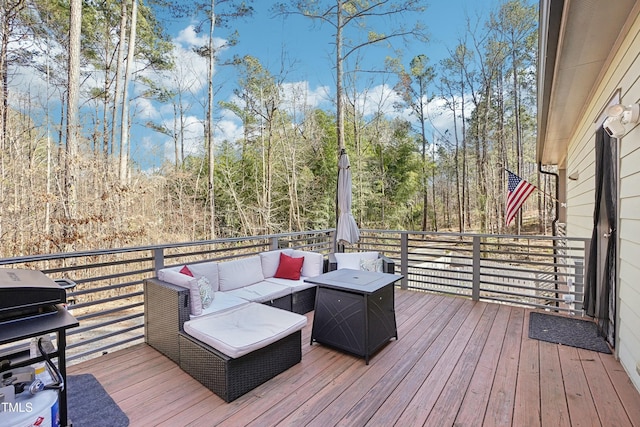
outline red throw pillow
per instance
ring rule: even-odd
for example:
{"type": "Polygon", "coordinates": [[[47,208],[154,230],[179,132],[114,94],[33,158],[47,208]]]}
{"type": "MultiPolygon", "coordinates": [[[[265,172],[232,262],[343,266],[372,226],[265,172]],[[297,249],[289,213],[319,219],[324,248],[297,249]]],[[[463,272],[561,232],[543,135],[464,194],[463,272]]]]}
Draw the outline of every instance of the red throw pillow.
{"type": "Polygon", "coordinates": [[[274,276],[276,278],[281,278],[285,279],[296,280],[300,279],[301,270],[304,261],[304,257],[295,258],[287,255],[281,252],[280,255],[280,259],[278,267],[274,276]]]}
{"type": "Polygon", "coordinates": [[[182,269],[178,272],[192,277],[194,277],[193,274],[189,268],[186,265],[182,267],[182,269]]]}

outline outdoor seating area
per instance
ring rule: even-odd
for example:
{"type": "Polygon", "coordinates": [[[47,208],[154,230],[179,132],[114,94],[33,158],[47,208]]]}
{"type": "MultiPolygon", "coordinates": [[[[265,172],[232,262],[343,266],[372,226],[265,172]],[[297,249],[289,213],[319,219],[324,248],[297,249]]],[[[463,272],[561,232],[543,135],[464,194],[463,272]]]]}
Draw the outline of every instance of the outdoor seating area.
{"type": "Polygon", "coordinates": [[[309,345],[314,312],[306,313],[307,324],[300,332],[302,337],[300,362],[232,402],[228,403],[195,380],[175,363],[144,343],[70,366],[69,374],[92,373],[129,418],[131,426],[220,425],[306,425],[310,426],[347,425],[497,425],[557,426],[560,419],[564,425],[640,425],[640,397],[614,356],[530,339],[527,334],[530,309],[507,305],[396,288],[395,308],[400,339],[391,341],[366,365],[361,358],[320,345],[309,345]]]}
{"type": "Polygon", "coordinates": [[[145,281],[145,339],[147,343],[174,361],[184,370],[228,402],[233,400],[299,362],[301,358],[300,330],[305,326],[307,319],[301,313],[312,311],[315,294],[315,285],[305,282],[305,278],[320,275],[324,269],[324,257],[319,253],[286,249],[265,252],[252,256],[224,262],[207,262],[177,266],[159,270],[158,277],[145,281]]]}

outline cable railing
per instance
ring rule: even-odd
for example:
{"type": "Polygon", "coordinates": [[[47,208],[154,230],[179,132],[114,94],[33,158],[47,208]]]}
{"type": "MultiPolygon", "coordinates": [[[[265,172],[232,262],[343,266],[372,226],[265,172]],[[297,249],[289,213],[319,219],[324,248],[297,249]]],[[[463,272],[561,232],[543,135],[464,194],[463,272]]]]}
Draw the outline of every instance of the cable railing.
{"type": "MultiPolygon", "coordinates": [[[[399,286],[418,292],[434,292],[492,302],[514,304],[582,315],[584,269],[589,239],[543,236],[525,236],[378,230],[361,230],[361,242],[345,247],[338,246],[339,251],[379,251],[396,262],[396,273],[404,275],[399,286]]],[[[70,311],[80,322],[80,326],[67,331],[67,357],[69,364],[144,342],[144,303],[143,280],[154,276],[159,268],[207,260],[222,261],[254,255],[263,251],[281,248],[294,248],[327,254],[334,249],[334,229],[137,247],[16,257],[0,259],[0,266],[7,268],[24,268],[40,270],[53,279],[68,278],[77,284],[67,294],[70,311]]]]}

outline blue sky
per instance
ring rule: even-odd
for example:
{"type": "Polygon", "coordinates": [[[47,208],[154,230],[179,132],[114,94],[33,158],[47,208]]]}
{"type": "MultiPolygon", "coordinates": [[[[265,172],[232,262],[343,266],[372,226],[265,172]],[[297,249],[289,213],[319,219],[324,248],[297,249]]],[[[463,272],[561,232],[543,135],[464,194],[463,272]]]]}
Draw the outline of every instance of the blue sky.
{"type": "MultiPolygon", "coordinates": [[[[229,59],[235,56],[252,55],[260,60],[263,66],[285,83],[285,97],[305,93],[304,103],[313,108],[334,110],[335,82],[333,28],[328,25],[314,24],[312,20],[301,16],[275,17],[270,12],[271,1],[255,0],[253,4],[256,14],[244,21],[236,21],[232,27],[239,32],[239,45],[222,52],[221,59],[229,59]]],[[[203,152],[203,106],[206,99],[206,61],[193,53],[192,48],[206,43],[206,36],[194,32],[195,22],[189,19],[178,20],[160,17],[174,43],[175,69],[167,73],[155,74],[147,70],[142,72],[168,89],[181,90],[185,93],[185,152],[199,154],[203,152]]],[[[432,0],[425,13],[414,18],[422,20],[430,35],[430,42],[426,44],[415,43],[406,50],[403,61],[406,67],[413,56],[420,54],[426,54],[433,66],[448,55],[447,49],[453,49],[465,31],[468,18],[473,25],[485,22],[490,11],[495,11],[504,0],[432,0]]],[[[144,88],[138,85],[131,92],[135,98],[131,104],[131,157],[146,171],[160,166],[165,160],[173,161],[173,143],[170,137],[154,131],[145,126],[149,121],[172,129],[174,122],[174,106],[136,97],[144,88]]],[[[404,115],[392,109],[394,77],[387,74],[363,74],[358,80],[360,111],[371,112],[374,108],[382,108],[390,115],[404,115]]],[[[50,93],[41,77],[29,69],[19,69],[12,81],[14,95],[18,100],[22,92],[29,92],[32,98],[41,94],[45,99],[50,93]]],[[[234,140],[242,136],[242,124],[230,111],[216,110],[216,142],[225,139],[234,140]]],[[[237,77],[232,67],[217,67],[214,81],[220,91],[216,93],[216,101],[231,100],[237,77]]],[[[365,58],[370,69],[382,69],[385,58],[393,53],[381,48],[367,48],[365,58]]],[[[91,78],[84,83],[86,90],[90,87],[102,87],[103,83],[92,78],[100,78],[101,73],[85,70],[91,78]]],[[[451,127],[452,118],[440,115],[433,125],[446,130],[451,127]]],[[[229,29],[218,28],[215,33],[221,44],[230,35],[229,29]]],[[[95,112],[90,104],[84,104],[88,114],[95,112]]],[[[91,127],[92,117],[84,120],[91,127]]],[[[43,100],[44,103],[56,102],[52,99],[43,100]]]]}
{"type": "MultiPolygon", "coordinates": [[[[222,53],[222,59],[229,59],[235,55],[242,56],[248,54],[258,58],[272,74],[283,78],[291,90],[305,91],[309,105],[330,110],[334,108],[332,101],[335,96],[335,78],[333,44],[333,28],[328,25],[320,25],[302,16],[275,17],[268,11],[272,2],[257,1],[253,4],[255,11],[254,16],[243,21],[236,21],[232,27],[239,32],[239,44],[222,53]]],[[[416,54],[426,54],[433,66],[448,55],[448,49],[453,49],[465,31],[468,18],[472,25],[485,22],[489,12],[496,10],[501,0],[433,0],[424,13],[418,17],[426,27],[431,39],[427,44],[413,43],[406,52],[404,60],[405,66],[416,54]]],[[[187,119],[189,126],[186,151],[192,153],[202,153],[202,103],[207,91],[204,80],[206,63],[189,51],[192,47],[205,42],[204,36],[194,33],[194,21],[184,20],[172,22],[168,30],[175,43],[179,67],[183,69],[180,76],[191,74],[189,86],[198,94],[188,110],[187,119]]],[[[158,166],[164,158],[172,159],[173,146],[169,138],[140,126],[133,126],[134,142],[132,155],[145,168],[158,166]]],[[[363,110],[367,111],[366,102],[374,104],[384,97],[388,98],[395,80],[391,77],[365,75],[359,83],[367,88],[367,98],[362,100],[363,110]]],[[[140,101],[138,124],[149,120],[169,126],[173,121],[173,109],[170,105],[160,106],[140,101]]],[[[242,127],[239,119],[228,112],[217,110],[216,140],[239,138],[242,134],[242,127]]],[[[236,77],[232,67],[217,67],[214,81],[220,88],[215,101],[231,99],[236,77]]],[[[372,68],[381,69],[384,63],[384,58],[393,53],[381,48],[369,48],[366,52],[366,60],[372,68]]],[[[228,29],[218,28],[214,35],[223,40],[230,34],[228,29]]],[[[450,118],[440,117],[441,124],[445,129],[450,118]]],[[[389,114],[393,114],[390,98],[388,104],[389,114]]]]}

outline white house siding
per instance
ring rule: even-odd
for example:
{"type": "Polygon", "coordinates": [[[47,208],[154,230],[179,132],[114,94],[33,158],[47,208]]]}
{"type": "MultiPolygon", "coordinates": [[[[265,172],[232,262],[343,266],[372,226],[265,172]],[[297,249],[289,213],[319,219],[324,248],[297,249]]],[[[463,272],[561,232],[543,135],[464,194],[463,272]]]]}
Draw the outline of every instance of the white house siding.
{"type": "MultiPolygon", "coordinates": [[[[590,237],[593,225],[594,190],[595,170],[594,133],[603,110],[614,97],[619,88],[620,103],[625,105],[640,102],[640,17],[630,17],[629,28],[618,50],[611,58],[608,69],[602,73],[599,85],[592,93],[592,97],[585,107],[583,116],[570,141],[567,156],[567,176],[579,171],[579,178],[575,181],[567,180],[567,235],[574,237],[590,237]]],[[[640,362],[640,125],[627,125],[627,133],[619,142],[619,190],[618,257],[619,283],[617,356],[638,390],[640,390],[640,376],[635,368],[640,362]]]]}

